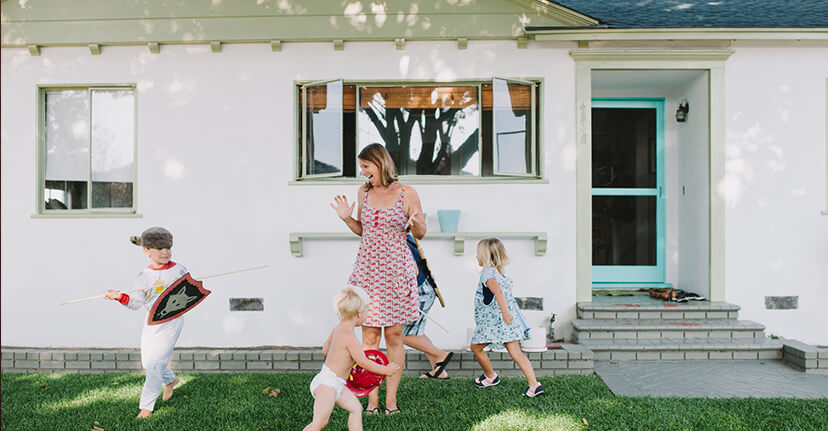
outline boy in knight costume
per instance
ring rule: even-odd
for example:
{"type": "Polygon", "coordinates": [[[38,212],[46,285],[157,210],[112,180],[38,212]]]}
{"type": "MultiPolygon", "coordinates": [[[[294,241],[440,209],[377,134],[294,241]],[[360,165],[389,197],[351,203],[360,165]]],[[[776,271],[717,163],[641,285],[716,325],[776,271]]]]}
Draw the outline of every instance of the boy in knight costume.
{"type": "MultiPolygon", "coordinates": [[[[109,290],[106,295],[106,299],[112,299],[133,310],[143,309],[149,311],[164,290],[189,271],[182,265],[171,261],[172,233],[161,227],[153,227],[144,231],[140,237],[130,237],[131,242],[142,247],[144,254],[150,259],[150,264],[140,272],[134,284],[136,289],[141,288],[145,289],[132,296],[115,290],[109,290]]],[[[180,380],[167,365],[183,325],[183,319],[177,318],[159,324],[149,325],[145,318],[142,331],[141,344],[142,364],[147,373],[140,400],[140,412],[137,417],[142,418],[148,417],[152,414],[156,400],[161,393],[161,386],[164,386],[162,400],[168,400],[172,395],[173,389],[180,380]]]]}

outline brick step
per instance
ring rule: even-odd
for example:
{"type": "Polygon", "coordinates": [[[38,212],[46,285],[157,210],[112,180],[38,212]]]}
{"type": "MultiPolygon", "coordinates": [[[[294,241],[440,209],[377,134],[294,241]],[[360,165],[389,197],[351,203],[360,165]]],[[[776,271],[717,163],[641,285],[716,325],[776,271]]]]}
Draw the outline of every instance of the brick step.
{"type": "MultiPolygon", "coordinates": [[[[301,350],[258,348],[244,349],[198,349],[178,348],[173,352],[169,365],[176,372],[196,373],[237,372],[317,373],[325,360],[320,349],[305,349],[301,350]]],[[[142,367],[140,351],[136,349],[94,349],[26,348],[10,348],[2,347],[2,372],[27,373],[141,373],[142,367]]],[[[537,375],[546,376],[569,374],[593,374],[592,351],[581,345],[565,345],[560,349],[526,353],[537,375]]],[[[481,368],[470,351],[455,351],[453,358],[446,368],[451,376],[479,376],[481,368]]],[[[499,374],[506,376],[517,376],[523,373],[507,353],[488,352],[488,357],[499,374]]],[[[406,351],[405,375],[419,375],[432,369],[425,354],[415,351],[406,351]]]]}
{"type": "Polygon", "coordinates": [[[761,339],[748,342],[741,342],[737,340],[674,340],[670,341],[648,340],[592,340],[582,341],[580,344],[592,350],[596,361],[615,360],[741,360],[782,359],[782,340],[761,339]]]}
{"type": "Polygon", "coordinates": [[[577,305],[577,318],[582,319],[697,319],[738,319],[738,312],[741,308],[737,305],[724,302],[701,301],[684,303],[677,303],[660,301],[635,299],[628,300],[620,297],[608,304],[606,299],[602,299],[601,303],[592,302],[586,303],[581,301],[577,305]]]}
{"type": "Polygon", "coordinates": [[[755,322],[744,320],[720,319],[620,319],[576,319],[573,323],[573,337],[580,342],[587,340],[618,340],[653,339],[670,340],[693,339],[764,339],[764,325],[755,322]]]}

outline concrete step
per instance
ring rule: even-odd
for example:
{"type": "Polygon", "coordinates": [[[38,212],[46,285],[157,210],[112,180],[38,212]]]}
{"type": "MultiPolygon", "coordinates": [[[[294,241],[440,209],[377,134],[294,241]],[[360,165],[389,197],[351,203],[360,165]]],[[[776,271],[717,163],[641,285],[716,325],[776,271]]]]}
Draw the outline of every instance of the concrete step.
{"type": "Polygon", "coordinates": [[[573,337],[579,342],[586,340],[643,340],[730,339],[749,340],[765,338],[764,330],[765,326],[755,322],[744,320],[719,319],[577,319],[573,323],[573,337]]]}
{"type": "Polygon", "coordinates": [[[782,359],[782,341],[766,339],[745,341],[733,339],[711,340],[695,340],[685,339],[683,340],[586,340],[579,343],[595,352],[593,357],[596,361],[619,360],[748,360],[782,359]]]}
{"type": "Polygon", "coordinates": [[[582,319],[737,319],[740,308],[738,305],[722,302],[699,301],[683,303],[668,302],[645,297],[614,297],[609,299],[602,297],[600,302],[578,302],[577,307],[577,318],[582,319]]]}

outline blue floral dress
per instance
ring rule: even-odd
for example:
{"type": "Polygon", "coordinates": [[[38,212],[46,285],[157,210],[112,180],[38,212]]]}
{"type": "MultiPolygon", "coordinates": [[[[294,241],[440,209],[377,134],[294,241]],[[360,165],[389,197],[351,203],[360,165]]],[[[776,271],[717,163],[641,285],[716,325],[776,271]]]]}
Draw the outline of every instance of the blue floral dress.
{"type": "Polygon", "coordinates": [[[493,343],[495,348],[500,347],[503,343],[516,340],[527,340],[529,329],[524,317],[520,311],[512,293],[513,279],[501,274],[494,268],[487,267],[482,270],[475,295],[475,330],[471,340],[471,344],[480,344],[493,343]],[[488,279],[495,279],[503,292],[509,312],[514,318],[511,323],[505,324],[502,319],[502,314],[496,298],[492,297],[489,303],[485,304],[484,286],[488,279]]]}

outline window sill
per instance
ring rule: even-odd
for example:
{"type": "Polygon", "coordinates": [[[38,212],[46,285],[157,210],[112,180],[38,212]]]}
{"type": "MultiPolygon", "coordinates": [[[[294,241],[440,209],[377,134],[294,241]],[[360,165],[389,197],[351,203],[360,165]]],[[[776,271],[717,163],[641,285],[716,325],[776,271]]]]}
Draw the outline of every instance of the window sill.
{"type": "Polygon", "coordinates": [[[55,213],[33,214],[29,217],[33,219],[53,219],[76,218],[141,218],[144,216],[139,213],[117,213],[95,212],[69,212],[65,213],[55,213]]]}
{"type": "MultiPolygon", "coordinates": [[[[549,180],[541,177],[485,177],[459,176],[455,177],[441,176],[400,176],[399,181],[405,184],[415,185],[422,184],[426,185],[433,184],[447,185],[454,184],[549,184],[549,180]]],[[[338,185],[359,185],[364,184],[366,180],[362,178],[311,178],[294,180],[287,182],[291,186],[338,185]]]]}
{"type": "MultiPolygon", "coordinates": [[[[436,233],[427,233],[425,239],[449,239],[453,240],[454,256],[464,256],[464,244],[466,238],[476,238],[497,237],[503,239],[529,238],[534,240],[535,246],[535,256],[541,256],[546,254],[547,246],[547,237],[545,232],[459,232],[453,233],[440,232],[436,233]]],[[[330,232],[293,232],[289,234],[290,250],[295,257],[303,257],[303,243],[304,239],[327,239],[331,240],[352,239],[360,239],[360,237],[352,233],[330,232]]]]}

